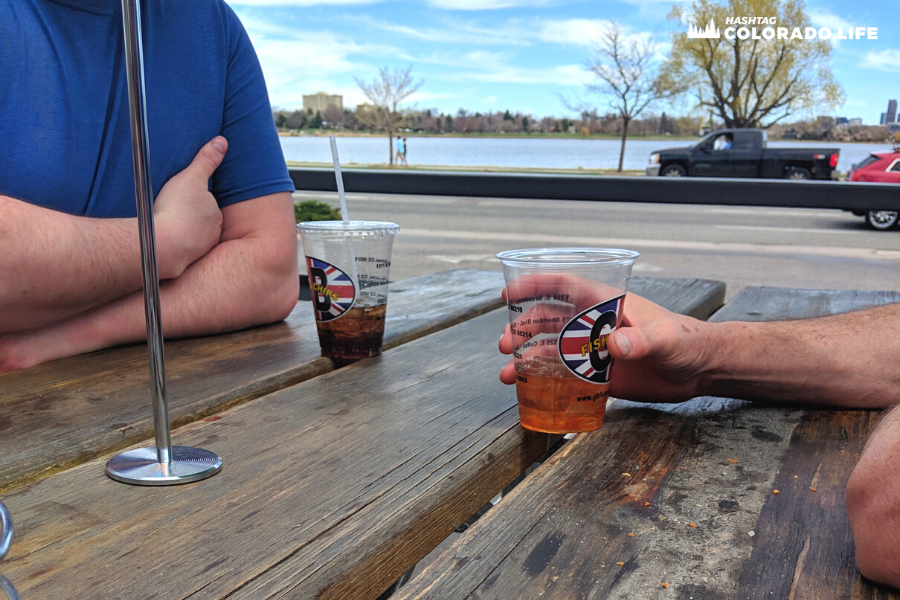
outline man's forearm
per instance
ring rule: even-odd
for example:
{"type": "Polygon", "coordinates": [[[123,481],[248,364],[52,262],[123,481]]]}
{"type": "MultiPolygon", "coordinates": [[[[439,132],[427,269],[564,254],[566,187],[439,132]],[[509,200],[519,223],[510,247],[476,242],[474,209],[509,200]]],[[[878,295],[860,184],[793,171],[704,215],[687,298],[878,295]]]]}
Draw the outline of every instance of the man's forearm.
{"type": "MultiPolygon", "coordinates": [[[[162,283],[160,291],[163,328],[166,339],[223,332],[280,320],[287,316],[297,302],[299,282],[296,263],[296,249],[289,253],[264,238],[251,238],[224,242],[190,267],[177,279],[162,283]]],[[[137,292],[59,323],[0,339],[0,371],[17,369],[59,358],[146,339],[143,293],[137,292]]]]}
{"type": "Polygon", "coordinates": [[[710,394],[757,400],[796,402],[847,407],[876,408],[896,405],[900,400],[900,346],[895,341],[896,332],[900,329],[900,303],[883,307],[817,319],[783,322],[759,323],[730,322],[708,325],[705,341],[712,356],[707,374],[710,394]]]}
{"type": "Polygon", "coordinates": [[[32,328],[64,318],[141,288],[140,252],[136,219],[97,219],[73,216],[39,207],[0,195],[0,331],[14,331],[32,328]]]}
{"type": "MultiPolygon", "coordinates": [[[[140,289],[142,277],[139,237],[137,219],[101,219],[75,216],[35,206],[23,201],[0,195],[0,332],[23,331],[49,324],[83,312],[140,289]]],[[[227,149],[226,141],[218,136],[200,150],[190,165],[169,180],[160,191],[154,203],[157,258],[160,279],[175,279],[219,242],[222,231],[223,215],[208,188],[208,180],[220,163],[227,149]]]]}

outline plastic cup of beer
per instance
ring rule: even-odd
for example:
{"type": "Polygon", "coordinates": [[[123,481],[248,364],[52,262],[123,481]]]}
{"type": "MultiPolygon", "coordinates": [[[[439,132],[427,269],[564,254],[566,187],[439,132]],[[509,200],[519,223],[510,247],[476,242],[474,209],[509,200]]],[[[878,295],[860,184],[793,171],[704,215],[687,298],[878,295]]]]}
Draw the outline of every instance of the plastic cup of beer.
{"type": "Polygon", "coordinates": [[[344,363],[379,355],[382,351],[393,238],[400,231],[397,224],[389,222],[359,221],[312,221],[297,224],[305,256],[312,300],[322,355],[344,363]]]}
{"type": "Polygon", "coordinates": [[[627,287],[633,264],[639,254],[630,250],[598,248],[551,248],[506,251],[497,255],[503,264],[516,374],[516,388],[521,425],[527,429],[550,433],[586,432],[599,428],[603,423],[614,363],[606,348],[609,337],[621,323],[627,287]]]}

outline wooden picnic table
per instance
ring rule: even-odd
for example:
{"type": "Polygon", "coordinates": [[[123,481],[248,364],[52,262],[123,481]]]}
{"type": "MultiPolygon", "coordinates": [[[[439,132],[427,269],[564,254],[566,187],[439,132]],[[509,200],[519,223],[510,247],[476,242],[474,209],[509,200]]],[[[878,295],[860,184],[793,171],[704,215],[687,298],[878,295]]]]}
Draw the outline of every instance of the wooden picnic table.
{"type": "MultiPolygon", "coordinates": [[[[0,492],[151,438],[153,428],[146,345],[140,344],[69,358],[17,372],[0,375],[0,457],[0,492]]],[[[311,303],[303,300],[284,322],[229,334],[166,342],[167,381],[170,417],[174,427],[193,422],[242,403],[333,370],[334,363],[320,354],[311,303]]],[[[501,272],[455,269],[390,284],[384,347],[388,349],[501,307],[503,279],[501,272]]],[[[708,316],[724,302],[724,284],[706,280],[636,278],[632,281],[632,288],[649,298],[669,303],[675,311],[708,316]]]]}
{"type": "MultiPolygon", "coordinates": [[[[817,409],[769,405],[706,397],[675,405],[649,405],[614,400],[601,430],[576,436],[461,536],[422,573],[401,590],[396,600],[468,598],[491,599],[525,598],[558,599],[614,598],[723,600],[728,599],[898,599],[900,594],[862,579],[855,567],[852,538],[844,507],[844,494],[848,478],[879,417],[878,411],[817,409]]],[[[754,321],[810,318],[900,301],[897,292],[827,291],[747,287],[711,318],[715,321],[736,320],[754,321]]]]}
{"type": "MultiPolygon", "coordinates": [[[[496,310],[399,346],[380,356],[294,384],[273,383],[279,390],[174,429],[173,444],[203,446],[221,455],[223,471],[205,482],[182,486],[143,489],[117,483],[104,476],[104,457],[61,468],[56,474],[12,487],[3,494],[18,532],[2,571],[26,598],[158,598],[375,598],[544,453],[557,438],[520,429],[513,390],[499,383],[497,374],[505,360],[495,346],[507,318],[506,310],[496,310]]],[[[724,283],[699,280],[635,280],[631,286],[664,305],[705,319],[723,302],[724,283]]],[[[453,307],[484,305],[472,277],[462,277],[453,307]]],[[[251,375],[257,344],[244,353],[236,340],[230,367],[251,375]]],[[[241,389],[241,379],[220,369],[216,376],[229,378],[229,386],[217,387],[215,377],[207,381],[212,391],[241,389]]],[[[429,290],[406,283],[418,306],[428,305],[429,290]]],[[[83,381],[70,389],[88,397],[98,382],[83,381]]],[[[123,379],[145,365],[128,363],[113,372],[123,379]]],[[[60,385],[85,374],[70,363],[60,385]]],[[[181,368],[201,378],[205,362],[181,368]]],[[[495,273],[491,293],[497,296],[501,279],[495,273]]],[[[138,352],[120,349],[104,355],[112,362],[118,352],[138,352]]]]}

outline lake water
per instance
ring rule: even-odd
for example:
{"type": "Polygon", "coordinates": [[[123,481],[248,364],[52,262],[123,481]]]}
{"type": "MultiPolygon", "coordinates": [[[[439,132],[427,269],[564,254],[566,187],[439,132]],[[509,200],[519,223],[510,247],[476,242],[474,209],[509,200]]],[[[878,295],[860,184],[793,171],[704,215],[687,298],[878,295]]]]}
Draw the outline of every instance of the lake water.
{"type": "MultiPolygon", "coordinates": [[[[408,139],[408,159],[411,166],[456,166],[475,167],[484,166],[534,168],[562,168],[613,169],[617,167],[620,145],[618,140],[603,139],[493,138],[414,137],[408,139]]],[[[388,143],[385,137],[340,137],[337,141],[342,164],[384,164],[388,162],[388,143]]],[[[286,161],[331,163],[330,145],[327,137],[300,136],[280,138],[286,161]]],[[[844,171],[873,152],[888,152],[890,147],[885,144],[867,144],[820,142],[770,142],[769,147],[797,147],[840,148],[838,169],[844,171]]],[[[690,140],[629,140],[626,145],[624,169],[644,169],[652,152],[664,148],[689,145],[697,142],[690,140]]]]}

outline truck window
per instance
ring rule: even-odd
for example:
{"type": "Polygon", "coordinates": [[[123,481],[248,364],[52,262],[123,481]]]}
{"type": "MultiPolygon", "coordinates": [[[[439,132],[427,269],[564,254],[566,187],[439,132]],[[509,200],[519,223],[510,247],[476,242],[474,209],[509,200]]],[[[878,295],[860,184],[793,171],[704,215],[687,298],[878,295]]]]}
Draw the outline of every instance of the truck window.
{"type": "Polygon", "coordinates": [[[719,134],[715,139],[713,143],[713,150],[715,151],[728,150],[732,148],[733,142],[731,134],[719,134]]]}
{"type": "Polygon", "coordinates": [[[736,132],[734,137],[733,150],[752,151],[755,149],[755,141],[757,138],[757,132],[745,131],[747,132],[736,132]]]}

